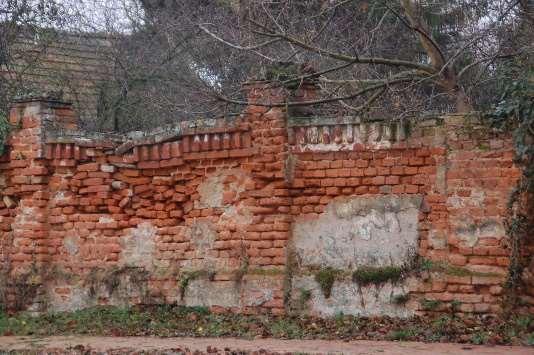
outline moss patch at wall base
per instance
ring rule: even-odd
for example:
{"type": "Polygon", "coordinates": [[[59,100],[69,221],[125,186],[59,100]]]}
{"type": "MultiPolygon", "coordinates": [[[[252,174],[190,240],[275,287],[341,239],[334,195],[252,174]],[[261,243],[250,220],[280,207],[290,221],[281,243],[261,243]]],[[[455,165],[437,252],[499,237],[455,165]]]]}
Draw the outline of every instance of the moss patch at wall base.
{"type": "Polygon", "coordinates": [[[402,277],[403,270],[399,267],[391,266],[382,267],[378,267],[364,266],[366,267],[361,267],[354,271],[351,279],[361,285],[376,284],[381,284],[387,282],[398,282],[402,277]]]}
{"type": "Polygon", "coordinates": [[[329,298],[331,295],[332,288],[336,280],[341,271],[328,267],[318,271],[315,275],[315,280],[319,285],[322,291],[325,298],[329,298]]]}

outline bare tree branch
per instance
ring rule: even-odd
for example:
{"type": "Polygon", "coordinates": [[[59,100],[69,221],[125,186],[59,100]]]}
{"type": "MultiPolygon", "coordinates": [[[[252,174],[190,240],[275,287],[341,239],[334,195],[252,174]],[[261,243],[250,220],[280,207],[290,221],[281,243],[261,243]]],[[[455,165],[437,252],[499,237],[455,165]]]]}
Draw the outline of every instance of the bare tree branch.
{"type": "MultiPolygon", "coordinates": [[[[406,67],[421,70],[430,73],[434,73],[435,69],[430,66],[415,62],[396,59],[390,59],[375,57],[356,57],[329,51],[304,42],[294,37],[285,34],[273,32],[268,32],[254,31],[255,33],[272,38],[279,38],[312,52],[330,57],[331,58],[347,62],[352,62],[360,64],[379,64],[398,67],[406,67]]],[[[253,23],[264,28],[266,27],[253,20],[253,23]]]]}
{"type": "Polygon", "coordinates": [[[198,27],[206,33],[218,41],[226,45],[235,49],[249,51],[253,51],[267,46],[280,41],[282,40],[280,38],[267,41],[254,46],[243,47],[232,43],[225,40],[210,31],[204,26],[206,24],[199,24],[198,27]]]}
{"type": "Polygon", "coordinates": [[[273,107],[292,107],[303,106],[316,105],[339,101],[344,100],[352,99],[356,97],[361,96],[369,92],[380,89],[384,88],[385,86],[397,84],[412,81],[414,78],[400,78],[376,85],[372,86],[362,89],[355,93],[348,95],[329,98],[319,100],[290,102],[276,103],[264,103],[256,102],[250,103],[250,102],[231,99],[219,93],[214,93],[219,100],[238,105],[246,106],[250,105],[254,106],[273,107]]]}
{"type": "Polygon", "coordinates": [[[520,51],[522,52],[518,52],[509,54],[495,55],[490,57],[484,58],[482,58],[471,63],[460,70],[460,71],[457,76],[457,79],[460,80],[464,74],[468,71],[473,67],[485,62],[490,62],[499,59],[509,58],[521,55],[524,52],[520,51]]]}

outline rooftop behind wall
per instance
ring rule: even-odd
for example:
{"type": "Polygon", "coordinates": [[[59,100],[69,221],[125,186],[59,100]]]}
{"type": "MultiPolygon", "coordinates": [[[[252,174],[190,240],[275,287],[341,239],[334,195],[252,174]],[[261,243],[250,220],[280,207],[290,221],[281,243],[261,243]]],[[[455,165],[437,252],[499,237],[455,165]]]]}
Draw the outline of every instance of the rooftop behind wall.
{"type": "MultiPolygon", "coordinates": [[[[460,314],[501,312],[510,253],[504,226],[508,196],[521,172],[514,166],[511,138],[486,129],[474,119],[462,116],[440,117],[411,125],[361,121],[350,117],[318,118],[289,118],[284,108],[259,106],[259,102],[283,102],[283,92],[262,82],[247,85],[250,104],[238,119],[185,122],[150,132],[119,135],[78,132],[69,104],[38,99],[17,102],[11,107],[10,122],[17,127],[9,138],[9,152],[0,164],[2,189],[0,253],[4,286],[3,302],[13,310],[70,310],[100,304],[176,303],[191,306],[207,306],[217,311],[286,313],[290,310],[330,317],[336,313],[406,317],[416,313],[453,311],[460,314]],[[332,284],[317,282],[332,272],[332,284]],[[31,287],[22,293],[20,285],[32,279],[31,287]]],[[[534,310],[532,286],[521,295],[527,310],[534,310]]]]}
{"type": "Polygon", "coordinates": [[[13,45],[12,51],[16,56],[16,60],[8,65],[0,65],[0,76],[7,80],[22,86],[23,90],[28,90],[35,93],[60,92],[64,99],[73,102],[73,108],[83,121],[86,126],[97,127],[97,113],[102,80],[110,76],[111,68],[109,39],[95,34],[74,34],[66,32],[49,33],[50,39],[43,38],[36,40],[29,35],[20,35],[13,45]]]}

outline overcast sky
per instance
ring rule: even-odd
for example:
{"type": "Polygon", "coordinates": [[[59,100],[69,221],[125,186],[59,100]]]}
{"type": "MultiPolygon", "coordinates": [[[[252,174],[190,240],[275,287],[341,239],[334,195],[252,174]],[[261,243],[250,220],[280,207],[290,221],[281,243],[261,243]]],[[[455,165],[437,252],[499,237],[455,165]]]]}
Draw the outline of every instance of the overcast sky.
{"type": "Polygon", "coordinates": [[[86,30],[107,31],[130,31],[132,20],[139,21],[142,17],[142,10],[139,5],[139,1],[133,0],[59,0],[68,10],[73,16],[73,18],[79,18],[79,21],[73,21],[70,25],[75,28],[79,26],[81,21],[82,28],[86,30]]]}

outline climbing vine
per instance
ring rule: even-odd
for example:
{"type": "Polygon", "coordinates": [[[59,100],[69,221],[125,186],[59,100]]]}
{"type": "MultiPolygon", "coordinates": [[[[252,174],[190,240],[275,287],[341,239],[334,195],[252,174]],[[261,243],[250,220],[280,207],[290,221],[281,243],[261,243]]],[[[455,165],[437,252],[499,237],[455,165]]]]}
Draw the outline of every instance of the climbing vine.
{"type": "Polygon", "coordinates": [[[486,117],[491,126],[506,131],[511,131],[513,136],[515,152],[515,163],[521,170],[522,174],[510,197],[508,204],[508,217],[506,223],[507,233],[510,239],[510,247],[511,251],[508,277],[505,285],[507,290],[506,305],[509,309],[518,302],[518,290],[522,284],[521,275],[528,261],[524,254],[527,235],[530,231],[532,226],[532,206],[534,195],[534,68],[516,80],[511,81],[505,85],[502,97],[486,117]]]}
{"type": "Polygon", "coordinates": [[[0,111],[0,156],[4,154],[5,149],[5,145],[11,128],[10,124],[7,118],[7,116],[4,112],[0,111]]]}

